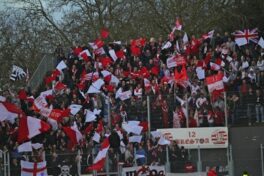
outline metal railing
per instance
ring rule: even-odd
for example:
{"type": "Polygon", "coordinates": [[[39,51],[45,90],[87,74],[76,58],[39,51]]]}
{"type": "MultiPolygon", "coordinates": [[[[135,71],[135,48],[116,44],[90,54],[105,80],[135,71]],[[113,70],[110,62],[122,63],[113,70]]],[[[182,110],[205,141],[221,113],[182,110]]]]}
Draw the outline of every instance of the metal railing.
{"type": "Polygon", "coordinates": [[[10,176],[10,158],[9,153],[8,151],[4,151],[0,150],[0,176],[10,176]]]}
{"type": "Polygon", "coordinates": [[[36,89],[43,81],[43,79],[47,73],[48,72],[54,69],[56,65],[56,60],[57,60],[53,54],[45,54],[42,59],[37,68],[31,77],[31,79],[29,81],[27,86],[31,88],[32,89],[36,89]]]}

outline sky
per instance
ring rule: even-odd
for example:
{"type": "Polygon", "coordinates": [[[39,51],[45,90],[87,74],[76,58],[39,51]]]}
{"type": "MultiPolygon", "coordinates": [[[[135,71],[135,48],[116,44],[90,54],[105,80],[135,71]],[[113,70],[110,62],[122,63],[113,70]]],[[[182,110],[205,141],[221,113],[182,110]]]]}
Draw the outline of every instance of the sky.
{"type": "MultiPolygon", "coordinates": [[[[23,7],[23,3],[18,3],[17,0],[0,0],[0,11],[5,9],[6,8],[10,7],[17,8],[23,7]]],[[[55,21],[60,21],[63,15],[61,12],[56,12],[51,15],[53,16],[55,21]]],[[[42,1],[44,7],[47,6],[45,2],[45,0],[42,1]]]]}

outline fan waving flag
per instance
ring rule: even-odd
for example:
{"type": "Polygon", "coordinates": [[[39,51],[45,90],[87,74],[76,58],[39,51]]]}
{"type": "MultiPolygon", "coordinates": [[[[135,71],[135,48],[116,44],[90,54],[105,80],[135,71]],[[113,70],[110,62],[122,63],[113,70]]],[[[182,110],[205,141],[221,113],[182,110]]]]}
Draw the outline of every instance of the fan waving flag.
{"type": "Polygon", "coordinates": [[[20,143],[28,140],[39,134],[46,132],[50,129],[50,125],[47,123],[39,119],[33,117],[27,116],[29,117],[21,117],[19,122],[18,135],[18,142],[20,143]]]}
{"type": "Polygon", "coordinates": [[[78,144],[83,137],[82,135],[78,129],[78,128],[75,122],[74,125],[70,127],[63,127],[63,130],[70,139],[71,140],[73,144],[78,144]]]}
{"type": "Polygon", "coordinates": [[[26,77],[27,74],[26,73],[22,68],[15,65],[13,65],[12,70],[12,72],[10,76],[10,80],[15,81],[16,80],[20,80],[25,77],[26,77]]]}
{"type": "Polygon", "coordinates": [[[209,38],[212,38],[214,34],[214,30],[211,31],[203,35],[202,36],[203,39],[205,40],[209,38]]]}
{"type": "Polygon", "coordinates": [[[224,93],[224,84],[222,78],[223,80],[223,74],[215,74],[217,75],[213,75],[206,78],[206,81],[208,88],[209,93],[212,95],[212,101],[214,101],[220,96],[223,91],[224,93]]]}
{"type": "Polygon", "coordinates": [[[46,161],[35,163],[21,160],[20,162],[21,166],[21,176],[47,176],[48,174],[47,172],[46,161]]]}
{"type": "Polygon", "coordinates": [[[245,31],[238,30],[233,33],[233,34],[235,38],[235,42],[240,46],[250,43],[248,42],[251,41],[255,43],[258,43],[258,35],[257,28],[254,29],[251,30],[247,29],[243,30],[245,31]]]}
{"type": "Polygon", "coordinates": [[[23,111],[17,107],[17,106],[11,103],[5,102],[1,102],[0,105],[0,122],[6,120],[11,121],[9,122],[14,123],[16,118],[18,117],[18,115],[23,113],[23,111]]]}
{"type": "Polygon", "coordinates": [[[105,161],[108,150],[110,146],[109,139],[107,138],[105,138],[101,145],[100,150],[97,155],[93,162],[93,165],[89,166],[86,170],[87,171],[95,170],[97,171],[101,170],[104,166],[105,161]]]}

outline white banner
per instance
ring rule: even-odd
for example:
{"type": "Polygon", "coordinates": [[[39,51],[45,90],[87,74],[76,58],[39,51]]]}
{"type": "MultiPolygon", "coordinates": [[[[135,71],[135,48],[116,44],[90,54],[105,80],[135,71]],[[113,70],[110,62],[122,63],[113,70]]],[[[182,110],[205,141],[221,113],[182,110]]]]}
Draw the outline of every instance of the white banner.
{"type": "Polygon", "coordinates": [[[175,61],[175,56],[172,56],[168,58],[166,62],[168,68],[172,68],[177,66],[176,59],[175,61]]]}
{"type": "Polygon", "coordinates": [[[139,166],[135,167],[126,167],[122,169],[122,176],[144,176],[142,175],[147,176],[163,176],[167,175],[165,173],[165,167],[163,166],[139,166]]]}
{"type": "Polygon", "coordinates": [[[165,137],[166,138],[173,141],[176,141],[179,146],[183,146],[188,149],[194,149],[198,148],[198,146],[201,148],[227,148],[228,146],[228,131],[227,127],[208,127],[204,128],[182,128],[158,129],[157,131],[161,132],[165,137]]]}

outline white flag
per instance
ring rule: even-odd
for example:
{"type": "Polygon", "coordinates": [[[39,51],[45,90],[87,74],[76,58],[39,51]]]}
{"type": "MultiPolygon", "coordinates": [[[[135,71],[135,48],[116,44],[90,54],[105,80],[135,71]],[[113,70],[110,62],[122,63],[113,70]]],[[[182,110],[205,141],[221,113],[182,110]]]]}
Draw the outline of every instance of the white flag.
{"type": "Polygon", "coordinates": [[[35,163],[21,160],[20,162],[21,168],[21,176],[48,176],[47,170],[46,161],[35,163]]]}
{"type": "Polygon", "coordinates": [[[56,69],[60,71],[61,71],[66,68],[67,68],[67,66],[63,60],[57,65],[56,69]]]}
{"type": "Polygon", "coordinates": [[[238,46],[242,46],[247,44],[248,43],[246,39],[247,38],[238,38],[236,39],[235,40],[235,41],[238,46]]]}
{"type": "Polygon", "coordinates": [[[172,45],[170,41],[167,41],[163,47],[162,45],[162,50],[166,49],[171,47],[172,45]]]}
{"type": "Polygon", "coordinates": [[[109,50],[109,53],[112,59],[115,61],[119,58],[117,57],[115,52],[114,49],[110,49],[112,50],[109,50]]]}
{"type": "Polygon", "coordinates": [[[95,120],[97,118],[95,114],[93,114],[95,113],[89,110],[87,110],[86,114],[86,118],[85,122],[91,122],[95,120]]]}
{"type": "Polygon", "coordinates": [[[82,107],[82,105],[75,104],[71,104],[69,107],[70,111],[72,115],[76,115],[80,110],[82,107]]]}
{"type": "Polygon", "coordinates": [[[261,37],[258,43],[258,45],[262,46],[260,47],[263,48],[264,48],[264,41],[262,37],[261,37]]]}
{"type": "Polygon", "coordinates": [[[27,142],[26,142],[18,146],[18,150],[19,154],[21,152],[32,152],[32,145],[31,141],[27,142]]]}
{"type": "Polygon", "coordinates": [[[183,37],[183,42],[184,44],[188,43],[188,37],[186,31],[183,37]]]}
{"type": "Polygon", "coordinates": [[[95,131],[93,138],[92,137],[93,141],[94,141],[98,143],[100,142],[100,134],[96,132],[95,131]]]}
{"type": "Polygon", "coordinates": [[[135,142],[140,143],[142,139],[142,136],[132,136],[130,137],[129,138],[129,142],[135,142]]]}
{"type": "Polygon", "coordinates": [[[170,141],[166,139],[162,136],[161,136],[158,142],[159,145],[169,145],[170,143],[170,141]]]}

